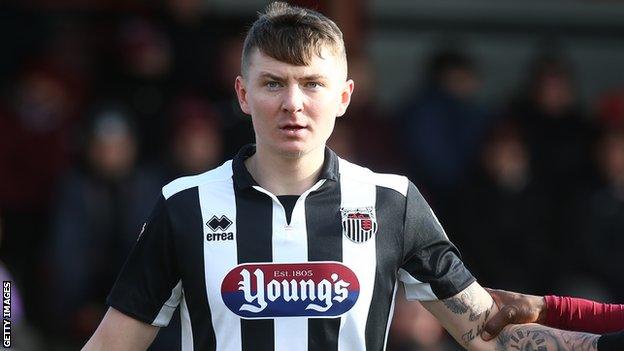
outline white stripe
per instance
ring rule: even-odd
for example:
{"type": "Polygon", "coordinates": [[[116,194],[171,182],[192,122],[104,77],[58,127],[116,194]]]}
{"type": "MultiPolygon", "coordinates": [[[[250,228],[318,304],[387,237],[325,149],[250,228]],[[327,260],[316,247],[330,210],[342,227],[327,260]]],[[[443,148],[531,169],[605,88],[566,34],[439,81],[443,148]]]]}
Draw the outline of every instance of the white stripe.
{"type": "Polygon", "coordinates": [[[172,290],[171,295],[167,301],[163,305],[160,311],[154,320],[151,324],[158,327],[164,327],[168,325],[174,312],[180,301],[182,286],[181,279],[172,290]]]}
{"type": "Polygon", "coordinates": [[[205,237],[207,233],[214,233],[206,224],[214,214],[218,217],[225,216],[234,222],[226,231],[233,232],[235,240],[237,233],[236,208],[235,197],[232,179],[228,178],[219,186],[213,182],[206,186],[199,185],[199,194],[200,204],[203,221],[203,233],[201,238],[204,248],[204,263],[207,297],[211,312],[212,322],[216,338],[217,350],[237,350],[241,349],[240,317],[230,311],[224,303],[221,294],[221,283],[230,270],[238,264],[236,240],[214,241],[207,241],[205,237]]]}
{"type": "Polygon", "coordinates": [[[389,334],[389,331],[391,324],[393,318],[397,292],[398,285],[400,284],[395,279],[393,292],[392,296],[392,300],[388,317],[387,323],[384,340],[384,345],[383,350],[386,350],[387,342],[389,334]]]}
{"type": "Polygon", "coordinates": [[[383,187],[392,189],[400,193],[404,196],[406,196],[409,183],[409,180],[403,176],[392,174],[375,173],[366,168],[349,162],[343,159],[339,159],[339,166],[341,177],[352,179],[363,182],[377,185],[383,187]]]}
{"type": "Polygon", "coordinates": [[[405,286],[405,291],[407,300],[433,301],[438,299],[436,295],[433,292],[429,283],[424,283],[415,278],[402,268],[399,268],[398,272],[398,276],[399,280],[403,282],[405,286]]]}
{"type": "Polygon", "coordinates": [[[185,298],[183,296],[181,303],[180,311],[181,323],[181,351],[193,351],[193,341],[192,326],[188,309],[185,298]]]}
{"type": "MultiPolygon", "coordinates": [[[[307,233],[305,213],[305,200],[309,193],[318,189],[325,181],[321,180],[300,196],[296,203],[292,213],[290,225],[287,225],[285,211],[278,198],[266,190],[259,187],[254,187],[258,190],[272,197],[273,207],[272,224],[273,228],[272,245],[272,254],[274,263],[299,263],[308,261],[307,233]]],[[[308,342],[307,338],[308,332],[308,319],[304,317],[294,317],[290,318],[278,318],[274,319],[274,350],[307,350],[308,342]]]]}
{"type": "Polygon", "coordinates": [[[167,199],[177,193],[186,189],[194,187],[207,182],[224,181],[231,177],[232,173],[232,161],[229,160],[217,168],[197,175],[178,178],[165,185],[162,189],[163,196],[167,199]]]}
{"type": "Polygon", "coordinates": [[[399,175],[391,174],[373,173],[374,177],[373,181],[376,185],[392,189],[400,193],[404,196],[406,196],[409,183],[408,178],[399,175]]]}
{"type": "MultiPolygon", "coordinates": [[[[376,248],[374,239],[363,242],[354,242],[343,236],[343,263],[355,273],[359,280],[360,290],[358,300],[351,310],[341,317],[341,327],[339,332],[338,351],[357,350],[365,350],[365,329],[374,287],[376,267],[376,248]]],[[[357,208],[370,207],[374,208],[376,199],[376,186],[371,183],[361,182],[341,176],[341,208],[357,208]]],[[[357,232],[357,236],[361,239],[361,227],[357,232]]]]}
{"type": "MultiPolygon", "coordinates": [[[[273,254],[273,262],[278,263],[288,263],[303,262],[307,261],[307,238],[305,224],[305,220],[300,213],[304,206],[298,201],[293,212],[290,226],[286,228],[286,218],[283,206],[277,201],[273,200],[273,236],[272,240],[273,254]]],[[[278,318],[274,319],[274,350],[307,350],[307,333],[308,327],[307,318],[301,317],[295,317],[291,318],[278,318]]]]}

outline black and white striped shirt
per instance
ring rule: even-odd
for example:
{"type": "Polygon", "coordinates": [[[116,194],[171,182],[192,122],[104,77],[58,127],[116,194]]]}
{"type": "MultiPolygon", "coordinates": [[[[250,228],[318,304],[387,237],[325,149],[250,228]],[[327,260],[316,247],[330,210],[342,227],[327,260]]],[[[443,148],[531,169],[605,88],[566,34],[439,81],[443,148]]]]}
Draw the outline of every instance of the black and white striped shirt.
{"type": "Polygon", "coordinates": [[[447,298],[465,289],[474,279],[461,262],[457,250],[448,239],[434,214],[414,185],[402,176],[376,173],[341,159],[327,148],[319,181],[296,200],[289,223],[280,199],[255,183],[242,162],[256,150],[250,145],[242,149],[234,159],[207,173],[175,180],[163,188],[161,198],[153,211],[108,298],[109,305],[134,318],[156,326],[166,326],[176,307],[180,305],[182,329],[182,350],[384,350],[398,281],[405,283],[407,299],[432,300],[447,298]]]}

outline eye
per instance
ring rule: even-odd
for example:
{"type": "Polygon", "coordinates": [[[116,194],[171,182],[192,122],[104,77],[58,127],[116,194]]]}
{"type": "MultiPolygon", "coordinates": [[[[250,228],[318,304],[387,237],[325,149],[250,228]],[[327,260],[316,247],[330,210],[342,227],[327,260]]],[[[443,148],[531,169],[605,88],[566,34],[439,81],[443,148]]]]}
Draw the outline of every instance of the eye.
{"type": "Polygon", "coordinates": [[[319,88],[323,86],[321,83],[313,81],[309,82],[308,82],[304,85],[308,88],[315,89],[319,88]]]}
{"type": "Polygon", "coordinates": [[[276,81],[269,81],[265,83],[265,86],[269,88],[270,89],[276,89],[280,87],[281,87],[281,83],[280,83],[276,81]]]}

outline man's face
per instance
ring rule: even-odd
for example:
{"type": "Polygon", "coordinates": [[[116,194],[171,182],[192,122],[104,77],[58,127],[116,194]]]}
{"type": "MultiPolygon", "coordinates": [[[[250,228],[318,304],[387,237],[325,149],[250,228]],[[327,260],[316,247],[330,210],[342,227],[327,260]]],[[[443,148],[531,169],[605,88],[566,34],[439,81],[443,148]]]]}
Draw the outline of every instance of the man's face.
{"type": "Polygon", "coordinates": [[[354,83],[345,79],[345,67],[341,60],[325,50],[322,57],[315,57],[309,66],[296,66],[273,59],[256,49],[251,55],[246,77],[237,76],[236,89],[240,105],[244,113],[251,114],[258,147],[273,154],[290,157],[299,157],[324,146],[333,129],[336,117],[344,114],[349,103],[354,83]]]}

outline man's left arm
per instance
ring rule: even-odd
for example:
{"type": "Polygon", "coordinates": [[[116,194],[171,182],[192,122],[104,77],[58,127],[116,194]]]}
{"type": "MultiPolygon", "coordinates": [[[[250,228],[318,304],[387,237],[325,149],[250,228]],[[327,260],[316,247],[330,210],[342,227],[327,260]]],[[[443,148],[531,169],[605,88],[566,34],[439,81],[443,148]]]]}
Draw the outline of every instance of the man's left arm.
{"type": "Polygon", "coordinates": [[[535,324],[530,324],[509,326],[502,330],[496,339],[489,341],[484,341],[480,336],[484,329],[487,321],[498,312],[498,308],[487,291],[476,282],[474,282],[458,294],[446,299],[431,301],[421,301],[422,305],[434,315],[451,335],[467,350],[476,351],[486,350],[497,351],[509,350],[516,351],[596,351],[599,335],[585,333],[564,331],[535,324]]]}

